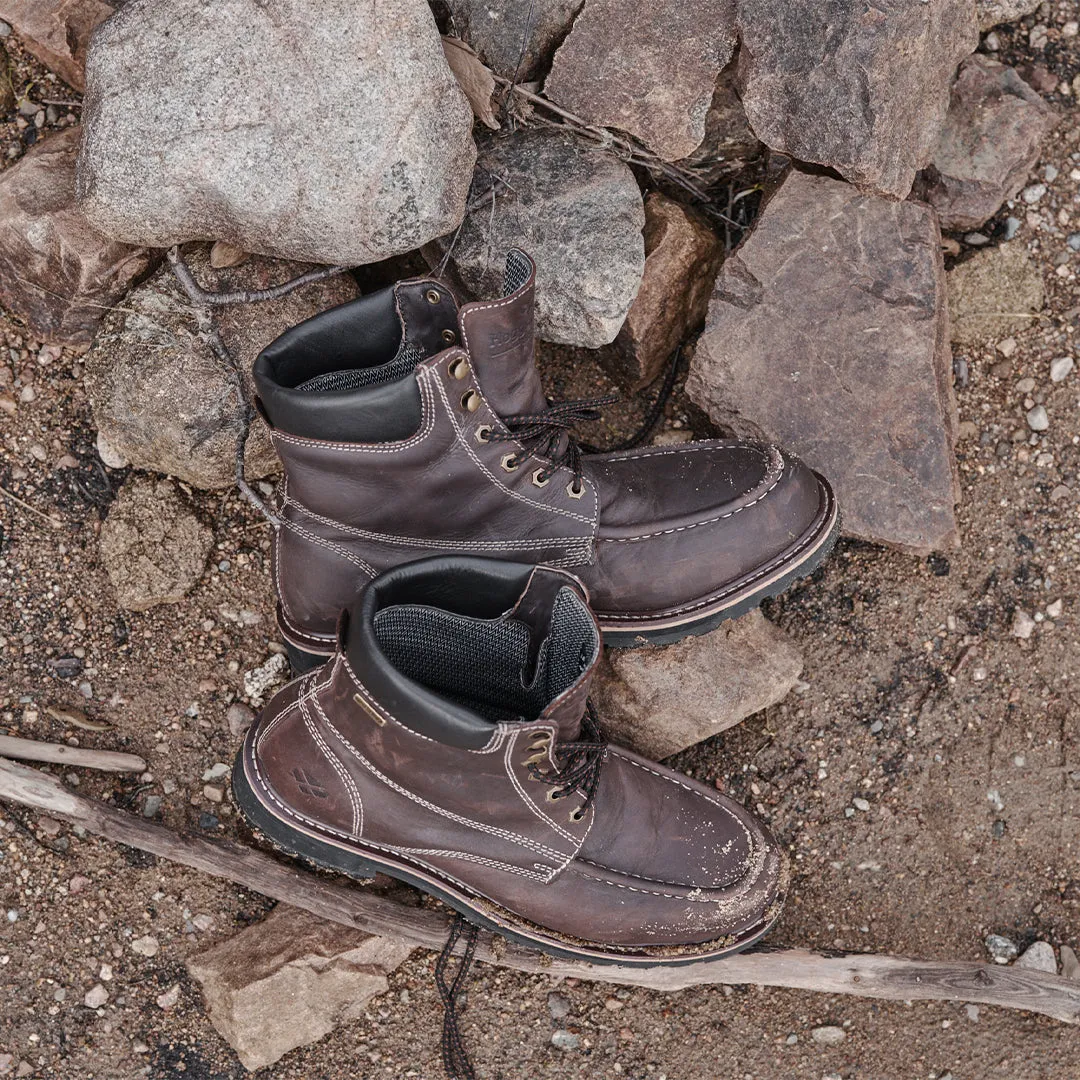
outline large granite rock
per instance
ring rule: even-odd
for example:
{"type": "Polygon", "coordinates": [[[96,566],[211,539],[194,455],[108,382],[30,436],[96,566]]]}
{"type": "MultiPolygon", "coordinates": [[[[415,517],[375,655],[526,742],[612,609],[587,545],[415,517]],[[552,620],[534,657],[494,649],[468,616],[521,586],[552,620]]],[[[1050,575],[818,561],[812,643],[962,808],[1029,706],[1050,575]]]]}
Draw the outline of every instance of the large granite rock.
{"type": "Polygon", "coordinates": [[[226,240],[247,251],[325,263],[362,264],[408,251],[455,228],[461,219],[475,158],[471,110],[447,64],[431,12],[424,0],[386,0],[359,8],[349,0],[322,0],[314,5],[237,0],[132,0],[95,33],[87,60],[83,148],[77,185],[88,217],[105,232],[127,242],[162,247],[188,240],[226,240]]]}
{"type": "Polygon", "coordinates": [[[569,29],[583,5],[583,0],[532,0],[520,3],[508,3],[495,0],[445,0],[452,14],[452,29],[475,49],[488,66],[504,77],[527,81],[537,78],[547,70],[553,50],[569,29]]]}
{"type": "Polygon", "coordinates": [[[976,11],[979,28],[984,31],[1003,23],[1013,22],[1028,14],[1032,13],[1040,7],[1042,0],[976,0],[976,11]]]}
{"type": "Polygon", "coordinates": [[[616,351],[609,365],[612,373],[626,390],[634,392],[656,379],[690,331],[704,320],[714,282],[723,254],[723,245],[707,223],[680,204],[657,192],[651,192],[645,201],[645,266],[641,286],[615,342],[616,351]]]}
{"type": "Polygon", "coordinates": [[[84,69],[87,47],[93,28],[114,13],[115,5],[98,0],[0,0],[0,19],[11,25],[26,48],[47,67],[76,89],[84,88],[84,69]]]}
{"type": "MultiPolygon", "coordinates": [[[[146,282],[131,292],[120,309],[109,314],[85,359],[86,385],[98,429],[113,453],[137,467],[170,474],[200,488],[223,488],[234,484],[235,444],[239,414],[232,381],[200,336],[186,297],[168,266],[163,266],[146,282]]],[[[219,308],[221,332],[247,381],[256,354],[284,330],[326,308],[356,297],[358,291],[351,277],[344,275],[304,286],[276,300],[219,308]]],[[[235,268],[211,271],[206,250],[201,248],[186,255],[202,284],[215,291],[264,288],[291,278],[308,267],[254,256],[235,268]]],[[[263,420],[255,418],[249,435],[245,463],[249,479],[266,475],[278,467],[263,420]]]]}
{"type": "Polygon", "coordinates": [[[91,224],[75,202],[75,168],[80,138],[80,129],[71,127],[36,144],[17,163],[0,173],[0,304],[24,319],[35,335],[46,342],[68,345],[87,345],[107,310],[160,259],[160,254],[111,240],[91,224]]]}
{"type": "Polygon", "coordinates": [[[490,135],[483,140],[471,198],[476,208],[469,214],[452,248],[451,267],[467,292],[483,298],[501,295],[505,250],[517,246],[528,251],[537,262],[536,317],[537,335],[546,341],[594,348],[614,340],[638,291],[644,268],[644,211],[640,192],[630,168],[613,155],[582,143],[574,135],[532,129],[509,135],[490,135]],[[489,196],[495,178],[494,212],[489,196]]]}
{"type": "Polygon", "coordinates": [[[953,268],[948,275],[948,292],[951,338],[954,343],[962,345],[982,344],[1008,336],[1011,332],[1027,328],[1044,305],[1044,287],[1040,271],[1019,244],[1013,243],[982,250],[953,268]]]}
{"type": "Polygon", "coordinates": [[[738,619],[723,623],[716,631],[702,636],[692,636],[670,646],[607,651],[591,692],[605,729],[614,742],[628,746],[653,759],[664,758],[723,731],[751,715],[782,700],[798,680],[803,664],[801,653],[792,640],[756,610],[738,619]]]}
{"type": "Polygon", "coordinates": [[[370,999],[388,990],[387,976],[409,957],[413,947],[400,940],[378,937],[318,918],[300,910],[283,905],[276,908],[264,920],[186,962],[191,975],[200,983],[211,1022],[235,1051],[244,1067],[252,1072],[275,1062],[289,1051],[322,1038],[340,1024],[361,1017],[370,999]]]}
{"type": "Polygon", "coordinates": [[[687,383],[688,394],[718,422],[745,434],[760,433],[787,445],[829,478],[836,490],[846,534],[920,553],[951,546],[957,537],[954,510],[958,489],[953,451],[956,424],[949,345],[946,290],[938,227],[933,211],[923,205],[866,195],[842,181],[792,172],[765,207],[752,234],[722,267],[687,383]]]}
{"type": "Polygon", "coordinates": [[[903,198],[908,195],[917,170],[928,162],[948,107],[949,89],[957,66],[978,44],[972,0],[878,0],[873,4],[838,3],[833,0],[737,0],[739,33],[738,80],[743,103],[753,131],[769,146],[803,161],[829,166],[865,189],[903,198]]]}
{"type": "Polygon", "coordinates": [[[703,0],[697,3],[642,4],[639,0],[588,0],[559,49],[543,88],[546,96],[592,124],[627,131],[667,161],[687,156],[704,140],[706,119],[718,74],[732,57],[736,39],[734,23],[735,0],[703,0]]]}
{"type": "Polygon", "coordinates": [[[125,482],[112,504],[99,536],[99,552],[121,607],[140,612],[158,604],[178,602],[196,585],[203,571],[213,543],[213,532],[199,518],[187,499],[173,482],[161,478],[133,477],[125,482]]]}
{"type": "Polygon", "coordinates": [[[982,54],[974,54],[963,63],[952,90],[950,107],[929,166],[917,177],[912,194],[936,208],[943,229],[973,230],[995,214],[1004,202],[1016,196],[1038,159],[1041,143],[1056,121],[1056,112],[1012,69],[982,54]]]}

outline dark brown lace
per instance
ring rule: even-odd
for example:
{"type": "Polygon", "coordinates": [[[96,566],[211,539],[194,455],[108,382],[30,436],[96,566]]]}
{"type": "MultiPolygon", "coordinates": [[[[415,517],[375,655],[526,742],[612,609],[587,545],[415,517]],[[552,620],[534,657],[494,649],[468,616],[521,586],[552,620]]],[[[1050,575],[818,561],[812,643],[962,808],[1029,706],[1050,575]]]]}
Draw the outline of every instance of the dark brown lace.
{"type": "Polygon", "coordinates": [[[597,791],[604,754],[607,745],[591,702],[587,702],[581,725],[582,739],[557,743],[554,749],[554,754],[559,766],[555,771],[535,763],[529,766],[529,773],[542,782],[557,786],[551,797],[556,800],[567,797],[577,791],[585,798],[579,810],[584,810],[592,801],[597,791]]]}
{"type": "Polygon", "coordinates": [[[476,1080],[476,1074],[467,1054],[458,1023],[458,998],[465,985],[477,945],[478,927],[466,921],[462,915],[456,914],[451,925],[447,940],[435,966],[435,980],[444,1007],[444,1020],[441,1044],[441,1051],[444,1068],[450,1080],[476,1080]],[[461,960],[452,981],[448,984],[446,980],[446,970],[459,938],[464,940],[465,946],[461,960]]]}

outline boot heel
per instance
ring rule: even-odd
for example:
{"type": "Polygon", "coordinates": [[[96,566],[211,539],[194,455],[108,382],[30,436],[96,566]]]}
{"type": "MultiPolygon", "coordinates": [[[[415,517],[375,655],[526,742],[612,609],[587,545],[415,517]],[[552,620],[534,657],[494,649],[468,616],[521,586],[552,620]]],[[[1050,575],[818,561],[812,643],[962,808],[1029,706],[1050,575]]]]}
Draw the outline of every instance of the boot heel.
{"type": "Polygon", "coordinates": [[[328,656],[307,652],[302,650],[288,642],[285,642],[285,648],[294,675],[300,675],[319,667],[328,660],[328,656]]]}

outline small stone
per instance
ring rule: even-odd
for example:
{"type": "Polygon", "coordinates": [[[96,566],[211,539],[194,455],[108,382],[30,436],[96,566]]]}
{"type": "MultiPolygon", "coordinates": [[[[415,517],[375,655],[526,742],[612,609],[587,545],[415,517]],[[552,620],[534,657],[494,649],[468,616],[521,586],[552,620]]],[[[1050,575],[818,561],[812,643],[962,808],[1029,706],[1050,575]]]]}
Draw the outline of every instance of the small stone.
{"type": "Polygon", "coordinates": [[[149,795],[145,800],[143,806],[142,813],[145,818],[153,818],[160,812],[163,800],[161,796],[155,795],[149,795]]]}
{"type": "Polygon", "coordinates": [[[192,923],[196,930],[203,932],[207,932],[213,927],[214,921],[212,916],[203,912],[192,919],[192,923]]]}
{"type": "Polygon", "coordinates": [[[1050,378],[1053,383],[1059,383],[1065,380],[1068,376],[1074,370],[1075,362],[1072,356],[1065,356],[1052,361],[1050,367],[1050,378]]]}
{"type": "Polygon", "coordinates": [[[84,1004],[89,1008],[96,1009],[101,1007],[108,1001],[109,995],[108,991],[98,982],[84,995],[84,1004]]]}
{"type": "Polygon", "coordinates": [[[883,730],[884,725],[881,720],[875,720],[870,725],[869,730],[871,734],[875,735],[879,733],[883,730]]]}
{"type": "Polygon", "coordinates": [[[175,984],[166,991],[155,998],[156,1003],[161,1009],[166,1011],[174,1007],[178,1003],[180,995],[180,984],[175,984]]]}
{"type": "Polygon", "coordinates": [[[1027,394],[1034,390],[1036,384],[1034,378],[1027,378],[1021,379],[1017,382],[1016,387],[1017,392],[1021,394],[1027,394]]]}
{"type": "Polygon", "coordinates": [[[1017,348],[1017,343],[1014,337],[1008,337],[997,343],[996,348],[999,353],[1007,359],[1012,357],[1017,348]]]}
{"type": "Polygon", "coordinates": [[[1046,972],[1053,974],[1057,974],[1057,963],[1053,947],[1045,941],[1036,941],[1019,956],[1015,963],[1015,967],[1030,970],[1046,972]]]}
{"type": "Polygon", "coordinates": [[[974,1022],[978,1022],[980,1013],[979,1006],[972,1003],[965,1004],[965,1012],[969,1021],[974,1022]]]}
{"type": "Polygon", "coordinates": [[[785,1040],[786,1045],[793,1046],[798,1044],[799,1038],[797,1034],[792,1033],[787,1036],[785,1040]]]}
{"type": "Polygon", "coordinates": [[[1030,205],[1036,204],[1046,195],[1047,187],[1043,182],[1026,187],[1021,193],[1021,198],[1030,205]]]}
{"type": "Polygon", "coordinates": [[[1026,414],[1027,423],[1031,430],[1038,432],[1044,431],[1048,429],[1050,425],[1049,417],[1045,406],[1041,405],[1036,405],[1028,410],[1026,414]]]}
{"type": "Polygon", "coordinates": [[[866,812],[871,809],[871,805],[868,800],[860,797],[856,797],[851,800],[853,805],[858,811],[866,812]]]}
{"type": "Polygon", "coordinates": [[[149,958],[156,956],[159,951],[160,947],[158,940],[154,936],[146,935],[133,940],[130,946],[133,952],[141,956],[149,958]]]}
{"type": "Polygon", "coordinates": [[[1072,233],[1068,235],[1066,242],[1069,248],[1074,251],[1080,251],[1080,233],[1072,233]]]}
{"type": "Polygon", "coordinates": [[[1007,964],[1018,956],[1018,949],[1015,943],[1002,935],[992,934],[985,939],[986,948],[994,962],[1000,964],[1007,964]]]}
{"type": "Polygon", "coordinates": [[[105,466],[112,469],[122,469],[128,467],[129,463],[127,459],[109,443],[104,434],[99,431],[96,436],[95,445],[98,455],[105,466]]]}
{"type": "Polygon", "coordinates": [[[1005,223],[1005,230],[1002,238],[1007,242],[1013,240],[1018,233],[1022,223],[1019,219],[1013,216],[1007,216],[1005,223]]]}
{"type": "Polygon", "coordinates": [[[104,982],[111,981],[113,977],[113,970],[111,965],[107,964],[103,964],[100,969],[99,974],[99,978],[104,982]]]}
{"type": "Polygon", "coordinates": [[[553,1020],[562,1020],[571,1012],[571,1004],[568,998],[563,994],[556,992],[549,992],[547,999],[547,1003],[549,1014],[553,1020]]]}
{"type": "Polygon", "coordinates": [[[85,890],[86,887],[91,884],[91,880],[87,877],[83,875],[75,875],[70,880],[68,884],[68,890],[71,895],[77,895],[85,890]]]}
{"type": "Polygon", "coordinates": [[[835,1046],[843,1043],[846,1037],[846,1033],[842,1027],[831,1025],[827,1025],[814,1028],[811,1032],[811,1037],[813,1041],[821,1045],[835,1046]]]}
{"type": "Polygon", "coordinates": [[[1046,615],[1052,619],[1056,619],[1061,616],[1063,609],[1063,601],[1059,599],[1049,603],[1046,607],[1046,615]]]}
{"type": "Polygon", "coordinates": [[[241,736],[248,730],[255,717],[254,711],[246,705],[240,702],[235,702],[226,710],[226,719],[230,733],[235,737],[241,736]]]}
{"type": "Polygon", "coordinates": [[[550,1041],[552,1045],[561,1050],[566,1051],[572,1051],[577,1050],[580,1046],[580,1036],[565,1029],[558,1029],[552,1033],[550,1041]]]}
{"type": "Polygon", "coordinates": [[[217,762],[204,772],[202,776],[203,781],[214,781],[222,778],[229,774],[230,770],[230,765],[221,762],[217,762]]]}
{"type": "Polygon", "coordinates": [[[224,790],[220,787],[206,784],[203,788],[203,796],[208,800],[215,803],[222,803],[224,796],[224,790]]]}
{"type": "Polygon", "coordinates": [[[1080,979],[1080,958],[1078,958],[1076,952],[1068,945],[1060,945],[1061,973],[1064,978],[1075,980],[1080,979]]]}

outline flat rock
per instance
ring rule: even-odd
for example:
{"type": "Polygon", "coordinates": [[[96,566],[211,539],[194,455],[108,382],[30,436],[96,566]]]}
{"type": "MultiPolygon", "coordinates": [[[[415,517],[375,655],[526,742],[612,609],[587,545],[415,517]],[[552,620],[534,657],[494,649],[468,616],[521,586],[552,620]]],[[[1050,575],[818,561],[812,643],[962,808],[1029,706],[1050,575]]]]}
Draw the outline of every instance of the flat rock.
{"type": "Polygon", "coordinates": [[[956,542],[954,505],[959,493],[953,451],[956,429],[944,275],[937,222],[929,207],[869,195],[832,178],[791,172],[763,210],[754,231],[722,267],[687,381],[687,393],[717,422],[743,434],[763,436],[786,445],[829,478],[836,491],[846,534],[924,554],[956,542]]]}
{"type": "Polygon", "coordinates": [[[528,3],[507,3],[496,0],[445,0],[452,14],[452,30],[472,46],[490,68],[505,78],[517,77],[518,81],[533,80],[545,73],[550,65],[552,53],[582,8],[584,0],[532,0],[528,3]]]}
{"type": "Polygon", "coordinates": [[[738,85],[753,132],[767,145],[803,161],[829,166],[860,187],[899,198],[907,197],[917,171],[927,163],[948,109],[950,88],[958,63],[975,49],[978,40],[971,0],[928,0],[923,4],[904,0],[879,0],[874,5],[836,3],[831,0],[738,0],[738,85]]]}
{"type": "Polygon", "coordinates": [[[245,1068],[252,1071],[278,1061],[286,1052],[322,1038],[339,1024],[362,1016],[369,999],[388,990],[387,977],[412,953],[412,947],[400,940],[375,936],[317,918],[305,912],[281,904],[261,922],[186,962],[191,975],[201,984],[211,1022],[238,1055],[245,1068]]]}
{"type": "Polygon", "coordinates": [[[1041,143],[1057,121],[1057,113],[1011,68],[976,52],[963,63],[952,90],[950,106],[929,166],[918,175],[912,194],[936,208],[943,229],[966,230],[978,228],[1019,192],[1038,160],[1041,143]]]}
{"type": "Polygon", "coordinates": [[[1040,6],[1042,0],[975,0],[976,13],[980,30],[985,31],[1004,23],[1014,22],[1026,15],[1035,12],[1040,6]]]}
{"type": "Polygon", "coordinates": [[[723,244],[704,220],[675,201],[655,191],[645,199],[645,266],[641,285],[615,342],[618,360],[612,373],[627,390],[633,392],[649,384],[660,374],[690,330],[703,322],[717,272],[723,256],[723,244]]]}
{"type": "Polygon", "coordinates": [[[78,188],[87,215],[103,231],[129,243],[162,247],[189,240],[224,240],[246,251],[329,264],[363,264],[405,252],[456,228],[461,219],[475,158],[471,110],[447,64],[433,16],[425,0],[386,0],[360,8],[348,0],[322,0],[317,4],[267,4],[258,0],[169,0],[133,0],[96,32],[89,51],[78,188]]]}
{"type": "Polygon", "coordinates": [[[75,201],[75,170],[81,131],[75,127],[50,136],[32,147],[17,163],[0,173],[0,303],[25,321],[39,339],[59,345],[88,345],[106,311],[119,300],[135,280],[147,273],[160,258],[160,254],[112,240],[91,224],[75,201]]]}
{"type": "Polygon", "coordinates": [[[505,252],[510,246],[524,248],[537,262],[536,323],[538,337],[550,342],[595,348],[614,340],[640,287],[644,266],[644,211],[640,191],[629,167],[615,156],[585,144],[573,135],[536,129],[486,137],[480,144],[480,156],[471,199],[477,206],[466,219],[452,249],[452,269],[468,293],[484,298],[501,295],[505,252]],[[498,177],[493,215],[489,197],[494,177],[498,177]]]}
{"type": "MultiPolygon", "coordinates": [[[[121,308],[109,313],[85,359],[86,385],[96,424],[113,452],[136,467],[172,475],[201,488],[223,488],[234,484],[235,444],[239,413],[231,379],[199,335],[185,295],[167,264],[129,294],[121,308]]],[[[350,275],[342,275],[300,288],[276,300],[219,308],[222,337],[238,364],[250,391],[250,370],[257,353],[284,330],[326,308],[354,298],[358,291],[350,275]]],[[[218,291],[259,288],[283,282],[309,267],[253,256],[238,267],[211,271],[205,247],[186,252],[186,257],[204,287],[218,291]]],[[[244,463],[249,478],[265,476],[279,468],[263,420],[253,419],[244,463]]]]}
{"type": "Polygon", "coordinates": [[[1021,954],[1015,962],[1014,967],[1053,974],[1057,975],[1057,959],[1052,945],[1044,941],[1036,941],[1021,954]]]}
{"type": "Polygon", "coordinates": [[[129,610],[142,611],[159,604],[179,602],[200,579],[213,543],[213,532],[197,516],[191,504],[174,483],[164,479],[134,477],[124,483],[110,508],[99,537],[99,548],[102,561],[116,592],[119,605],[129,610]]]}
{"type": "Polygon", "coordinates": [[[652,759],[664,758],[731,727],[746,717],[782,700],[798,680],[803,662],[799,649],[788,636],[756,610],[738,619],[724,623],[715,632],[689,637],[669,646],[607,651],[592,692],[606,731],[614,742],[625,744],[652,759]]]}
{"type": "Polygon", "coordinates": [[[1040,271],[1019,244],[1004,244],[998,247],[981,250],[952,269],[948,275],[948,293],[951,339],[955,344],[968,345],[997,340],[1013,331],[1028,328],[1032,323],[1032,316],[1043,309],[1044,289],[1040,271]]]}
{"type": "Polygon", "coordinates": [[[594,125],[627,131],[665,160],[675,160],[691,153],[704,140],[707,115],[719,73],[732,57],[735,45],[735,0],[701,0],[697,3],[669,3],[648,5],[647,17],[639,0],[588,0],[556,54],[544,87],[545,96],[594,125]]]}
{"type": "Polygon", "coordinates": [[[0,0],[0,19],[10,24],[25,47],[47,67],[76,89],[82,90],[84,86],[84,69],[87,47],[92,30],[115,12],[114,6],[101,0],[0,0]]]}

